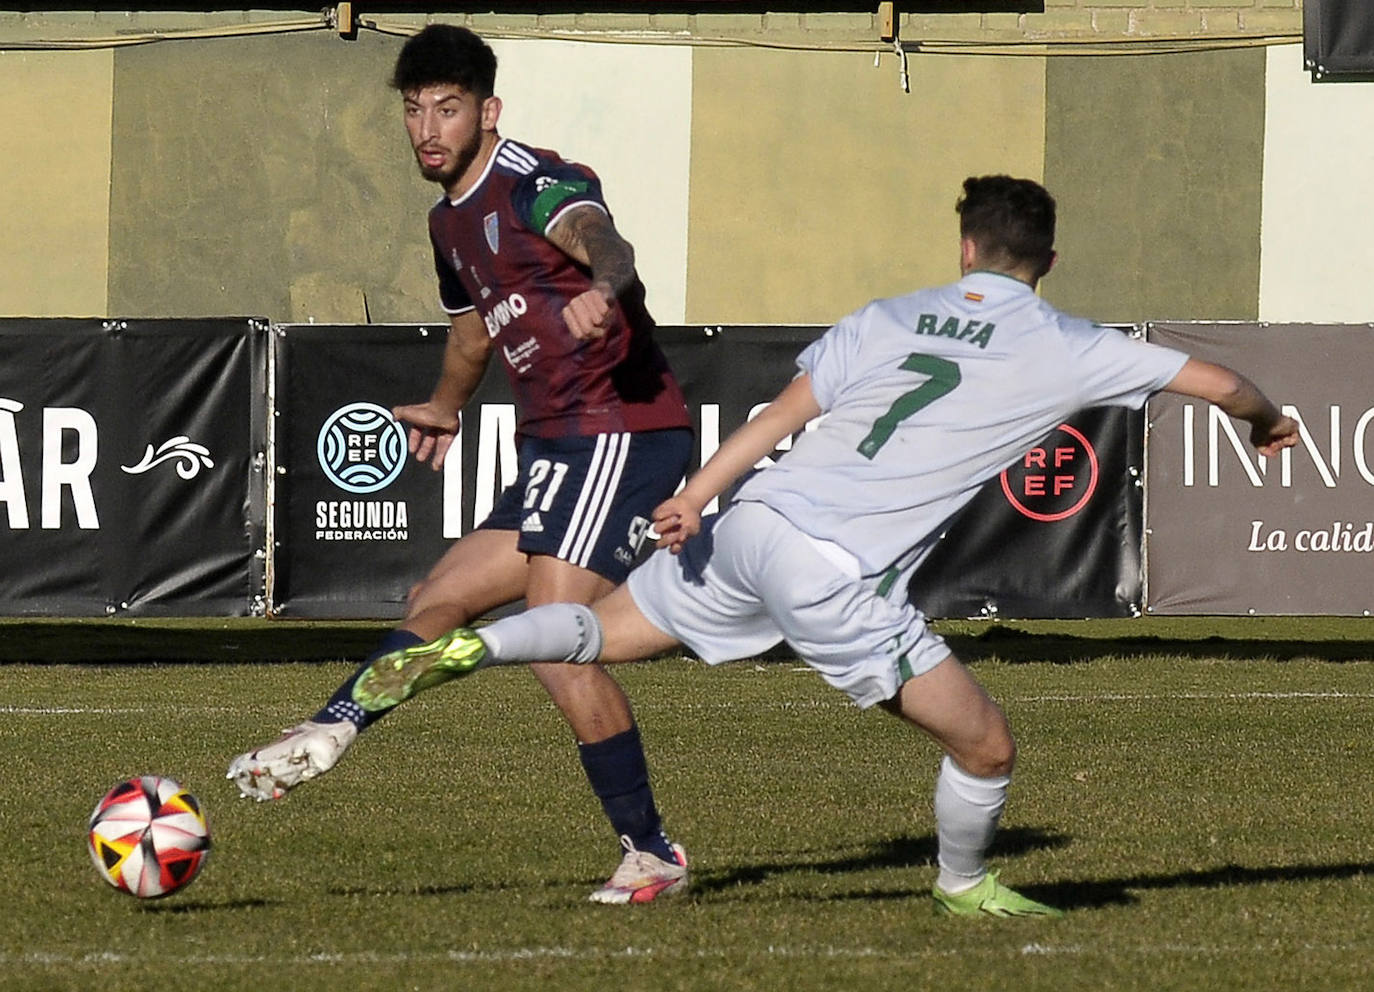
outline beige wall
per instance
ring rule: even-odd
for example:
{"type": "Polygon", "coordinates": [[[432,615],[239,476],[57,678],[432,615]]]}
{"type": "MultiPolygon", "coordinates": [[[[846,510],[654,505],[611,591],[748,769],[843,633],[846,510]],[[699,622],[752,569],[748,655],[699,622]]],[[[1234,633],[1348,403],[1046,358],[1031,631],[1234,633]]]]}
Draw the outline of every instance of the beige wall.
{"type": "MultiPolygon", "coordinates": [[[[586,160],[604,176],[613,211],[637,248],[653,308],[663,322],[827,322],[867,299],[953,276],[954,200],[964,175],[995,170],[1043,178],[1060,200],[1062,263],[1044,286],[1050,302],[1105,319],[1364,319],[1362,232],[1374,225],[1368,180],[1371,86],[1310,83],[1288,48],[1141,56],[1150,39],[1196,40],[1220,33],[1258,44],[1301,29],[1298,0],[1198,0],[1179,6],[1058,0],[1039,13],[902,15],[901,38],[910,42],[1078,39],[1117,43],[1120,56],[986,55],[911,54],[909,94],[899,89],[898,59],[887,49],[875,68],[876,21],[871,13],[438,15],[483,30],[502,51],[506,133],[586,160]]],[[[144,315],[250,314],[282,320],[417,321],[438,316],[424,218],[436,189],[418,178],[385,80],[402,39],[365,30],[352,42],[327,29],[78,52],[3,51],[7,42],[125,36],[138,31],[264,26],[310,13],[50,12],[0,12],[0,315],[144,315]]],[[[424,15],[387,18],[413,29],[424,15]]]]}
{"type": "Polygon", "coordinates": [[[0,201],[0,316],[86,316],[107,312],[108,196],[111,161],[111,121],[113,54],[109,50],[85,53],[45,53],[0,50],[0,201]]]}
{"type": "Polygon", "coordinates": [[[1059,201],[1058,264],[1042,285],[1046,299],[1058,306],[1102,320],[1132,322],[1153,319],[1255,319],[1259,280],[1259,239],[1264,123],[1265,55],[1259,48],[1227,52],[1119,58],[1055,58],[1049,63],[1045,182],[1059,201]]]}
{"type": "Polygon", "coordinates": [[[439,315],[424,220],[435,189],[418,177],[399,116],[397,97],[385,86],[399,40],[368,35],[351,44],[322,33],[153,45],[119,52],[116,62],[111,221],[110,309],[119,316],[249,314],[290,321],[430,320],[439,315]]]}
{"type": "Polygon", "coordinates": [[[963,177],[992,170],[1038,178],[1042,170],[1044,141],[1044,64],[1040,59],[912,58],[909,94],[900,90],[893,55],[876,68],[871,54],[697,49],[695,56],[687,315],[691,322],[826,323],[870,299],[957,277],[957,218],[953,209],[963,177]]]}

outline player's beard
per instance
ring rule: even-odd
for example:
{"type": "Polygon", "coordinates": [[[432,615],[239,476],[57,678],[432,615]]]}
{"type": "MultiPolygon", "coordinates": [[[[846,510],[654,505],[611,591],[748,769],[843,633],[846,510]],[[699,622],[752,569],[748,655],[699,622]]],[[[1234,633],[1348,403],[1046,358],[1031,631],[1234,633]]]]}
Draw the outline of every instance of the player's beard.
{"type": "Polygon", "coordinates": [[[446,167],[427,167],[420,158],[420,150],[416,149],[417,162],[423,178],[440,184],[447,190],[452,188],[476,158],[481,146],[482,133],[480,126],[476,126],[466,141],[456,149],[453,165],[446,167]]]}

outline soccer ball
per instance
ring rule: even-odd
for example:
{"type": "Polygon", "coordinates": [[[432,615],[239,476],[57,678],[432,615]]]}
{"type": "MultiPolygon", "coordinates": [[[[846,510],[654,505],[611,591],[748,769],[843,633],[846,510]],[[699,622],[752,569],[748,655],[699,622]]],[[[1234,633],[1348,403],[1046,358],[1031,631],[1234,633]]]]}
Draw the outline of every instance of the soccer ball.
{"type": "Polygon", "coordinates": [[[211,845],[209,828],[198,800],[169,777],[141,776],[120,783],[102,798],[91,815],[87,836],[89,853],[102,878],[118,890],[142,899],[164,896],[189,884],[203,867],[211,845]]]}

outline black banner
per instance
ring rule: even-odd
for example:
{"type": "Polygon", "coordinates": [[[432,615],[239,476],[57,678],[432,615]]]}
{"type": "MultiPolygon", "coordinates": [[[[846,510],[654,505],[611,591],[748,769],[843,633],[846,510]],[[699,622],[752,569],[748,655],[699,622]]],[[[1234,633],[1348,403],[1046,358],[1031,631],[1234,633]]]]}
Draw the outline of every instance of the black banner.
{"type": "Polygon", "coordinates": [[[1305,0],[1303,7],[1304,64],[1314,81],[1374,81],[1374,12],[1368,0],[1305,0]]]}
{"type": "MultiPolygon", "coordinates": [[[[516,472],[515,403],[498,354],[463,414],[460,435],[439,473],[409,457],[403,430],[388,417],[391,407],[427,400],[438,375],[448,328],[443,325],[305,325],[279,325],[275,339],[276,391],[275,556],[269,598],[275,615],[323,617],[396,617],[403,614],[406,594],[455,540],[479,524],[516,472]]],[[[765,405],[794,375],[794,356],[820,332],[815,328],[749,327],[660,328],[656,334],[687,395],[696,431],[694,466],[757,407],[765,405]]]]}
{"type": "MultiPolygon", "coordinates": [[[[403,613],[406,594],[456,538],[474,528],[515,473],[516,414],[503,370],[491,368],[464,414],[462,432],[441,473],[413,461],[391,407],[426,399],[438,374],[448,328],[442,325],[279,325],[274,330],[269,369],[265,321],[230,319],[176,321],[0,320],[0,518],[8,566],[0,580],[0,612],[10,615],[241,615],[265,610],[282,616],[395,617],[403,613]]],[[[912,585],[915,599],[931,616],[1118,616],[1137,611],[1140,571],[1140,415],[1100,409],[1073,420],[986,489],[954,524],[912,585]]],[[[658,338],[683,384],[697,435],[694,467],[792,379],[795,355],[824,329],[815,327],[661,327],[658,338]]]]}
{"type": "MultiPolygon", "coordinates": [[[[410,458],[404,429],[389,415],[392,406],[426,400],[439,372],[448,326],[379,325],[335,326],[280,324],[274,337],[275,379],[275,555],[268,596],[275,615],[330,617],[390,617],[402,615],[406,592],[446,550],[444,476],[410,458]]],[[[486,399],[480,392],[469,406],[478,411],[486,399]]],[[[450,470],[463,461],[450,459],[450,470]]]]}
{"type": "Polygon", "coordinates": [[[1072,618],[1138,616],[1142,593],[1141,568],[1143,413],[1119,408],[1096,408],[1078,413],[984,488],[950,525],[941,542],[913,577],[911,600],[931,617],[1072,618]]]}
{"type": "Polygon", "coordinates": [[[0,320],[0,519],[5,567],[0,575],[0,612],[9,615],[245,615],[262,610],[266,509],[264,495],[267,323],[245,317],[211,320],[0,320]]]}

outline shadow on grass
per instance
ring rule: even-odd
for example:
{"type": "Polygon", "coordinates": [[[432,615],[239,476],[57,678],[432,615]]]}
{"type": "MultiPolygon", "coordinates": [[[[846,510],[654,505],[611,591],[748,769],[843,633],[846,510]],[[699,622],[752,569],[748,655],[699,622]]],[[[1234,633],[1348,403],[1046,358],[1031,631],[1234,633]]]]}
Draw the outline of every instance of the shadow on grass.
{"type": "MultiPolygon", "coordinates": [[[[359,660],[394,626],[394,621],[351,621],[245,618],[122,618],[0,619],[0,664],[25,662],[67,664],[136,662],[249,663],[283,661],[359,660]]],[[[1374,661],[1374,637],[1364,637],[1364,631],[1374,631],[1374,619],[1353,617],[1344,623],[1357,637],[1321,636],[1333,629],[1331,619],[1283,618],[1282,637],[1253,637],[1255,627],[1239,618],[1187,618],[1190,622],[1171,623],[1169,634],[1135,634],[1136,627],[1153,627],[1164,620],[1083,621],[1084,634],[996,625],[973,635],[935,626],[965,661],[1046,662],[1068,664],[1110,657],[1163,656],[1236,660],[1313,658],[1334,661],[1374,661]]],[[[795,663],[795,655],[783,645],[764,654],[762,659],[795,663]]]]}
{"type": "Polygon", "coordinates": [[[1325,639],[1311,640],[1291,640],[1225,637],[1218,635],[1191,638],[1150,636],[1105,638],[1030,632],[1007,628],[993,628],[977,636],[943,634],[953,652],[966,662],[995,659],[1005,662],[1045,662],[1069,664],[1109,657],[1164,656],[1175,657],[1251,661],[1262,658],[1289,660],[1302,658],[1332,661],[1374,661],[1374,641],[1325,639]]]}
{"type": "MultiPolygon", "coordinates": [[[[1064,910],[1084,910],[1115,906],[1131,906],[1140,902],[1135,891],[1151,889],[1194,888],[1206,889],[1275,883],[1349,879],[1374,873],[1374,862],[1352,862],[1329,865],[1280,865],[1260,867],[1229,865],[1214,868],[1163,874],[1148,874],[1105,879],[1020,885],[1008,877],[1008,882],[1018,891],[1030,898],[1064,910]]],[[[897,888],[877,892],[866,890],[804,897],[815,901],[904,899],[925,896],[929,890],[924,886],[919,889],[897,888]]]]}
{"type": "Polygon", "coordinates": [[[1095,908],[1114,905],[1131,905],[1138,902],[1133,890],[1186,888],[1216,888],[1275,883],[1342,880],[1374,874],[1374,862],[1347,862],[1338,864],[1282,865],[1251,867],[1233,864],[1200,870],[1149,874],[1103,879],[1056,883],[1026,887],[1023,891],[1031,897],[1065,909],[1095,908]]]}
{"type": "MultiPolygon", "coordinates": [[[[1009,877],[1008,882],[1028,897],[1067,910],[1133,905],[1139,901],[1135,891],[1152,889],[1233,887],[1251,885],[1349,879],[1374,874],[1374,862],[1350,862],[1334,864],[1247,866],[1233,864],[1205,869],[1062,882],[1021,885],[1009,877]]],[[[933,835],[897,837],[874,845],[861,854],[823,861],[792,860],[757,864],[695,874],[692,888],[700,894],[718,893],[767,882],[771,878],[792,873],[846,873],[877,869],[935,865],[937,839],[933,835]]],[[[990,853],[991,857],[1017,857],[1036,851],[1065,847],[1072,839],[1066,835],[1033,827],[1018,827],[1000,831],[990,853]]],[[[927,896],[933,876],[914,888],[906,885],[875,892],[872,888],[804,897],[817,901],[901,899],[927,896]]]]}
{"type": "Polygon", "coordinates": [[[220,901],[207,901],[143,902],[141,908],[144,912],[173,915],[191,914],[229,910],[250,909],[260,909],[284,905],[283,901],[255,898],[220,901]]]}
{"type": "MultiPolygon", "coordinates": [[[[1232,864],[1207,869],[1022,885],[1009,878],[1009,883],[1026,896],[1068,911],[1138,904],[1135,892],[1148,889],[1203,888],[1348,879],[1374,874],[1374,862],[1349,862],[1325,865],[1277,865],[1253,867],[1232,864]]],[[[699,896],[741,895],[740,891],[783,876],[815,873],[841,875],[883,869],[934,868],[937,848],[935,835],[894,837],[874,844],[858,854],[811,861],[803,851],[795,858],[692,873],[692,892],[699,896]]],[[[352,898],[387,896],[447,897],[479,893],[506,893],[526,887],[518,883],[458,883],[446,885],[330,887],[327,894],[352,898]]],[[[1070,836],[1033,827],[1017,827],[1000,831],[990,853],[993,858],[1014,858],[1036,851],[1060,848],[1072,843],[1070,836]]],[[[791,896],[817,902],[895,900],[927,897],[933,874],[915,886],[904,884],[876,891],[869,885],[851,891],[791,896]]],[[[188,912],[216,909],[252,908],[269,904],[259,899],[228,903],[193,903],[148,907],[151,911],[188,912]]],[[[542,879],[535,887],[591,888],[601,883],[600,878],[542,879]]],[[[570,906],[582,902],[580,898],[568,901],[570,906]]]]}
{"type": "Polygon", "coordinates": [[[385,896],[415,896],[428,897],[507,892],[520,888],[517,884],[477,883],[455,883],[444,885],[405,886],[401,885],[383,887],[377,886],[358,886],[332,887],[325,890],[329,895],[355,898],[385,896]]]}
{"type": "MultiPolygon", "coordinates": [[[[699,892],[710,892],[760,884],[773,877],[790,873],[842,874],[880,869],[935,865],[937,842],[934,835],[894,837],[875,844],[862,853],[844,857],[818,861],[801,859],[754,864],[720,871],[699,872],[694,875],[693,888],[699,892]]],[[[994,857],[1005,856],[1016,857],[1035,851],[1065,847],[1071,840],[1067,835],[1046,831],[1033,827],[1013,827],[999,832],[989,855],[994,857]]]]}
{"type": "Polygon", "coordinates": [[[126,620],[88,620],[65,622],[7,622],[0,638],[0,663],[96,664],[118,662],[166,663],[243,663],[283,661],[362,660],[392,626],[388,623],[339,625],[252,620],[209,621],[172,625],[151,621],[137,625],[126,620]]]}

